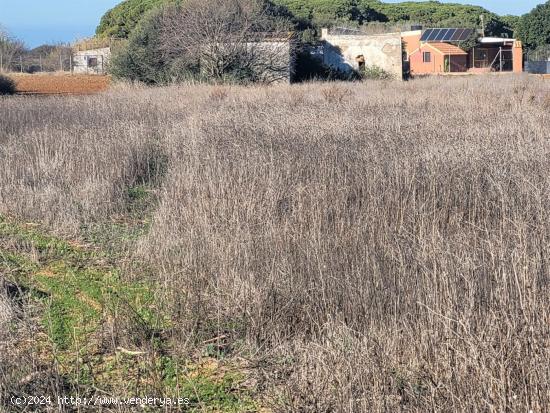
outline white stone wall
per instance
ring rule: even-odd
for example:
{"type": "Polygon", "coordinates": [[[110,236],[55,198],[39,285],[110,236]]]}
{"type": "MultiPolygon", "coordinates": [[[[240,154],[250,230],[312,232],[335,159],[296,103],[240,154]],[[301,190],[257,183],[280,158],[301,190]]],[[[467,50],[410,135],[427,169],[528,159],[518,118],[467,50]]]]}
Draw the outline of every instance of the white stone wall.
{"type": "Polygon", "coordinates": [[[392,74],[396,78],[400,80],[403,76],[402,43],[401,34],[397,33],[374,35],[348,34],[331,34],[327,29],[323,29],[322,39],[324,42],[324,63],[329,66],[344,72],[348,72],[359,69],[359,64],[357,59],[361,56],[364,58],[365,66],[376,66],[392,74]]]}
{"type": "Polygon", "coordinates": [[[73,53],[73,73],[82,74],[103,74],[107,73],[111,54],[110,48],[102,48],[100,49],[95,49],[83,51],[77,51],[73,53]],[[91,59],[96,59],[97,65],[93,65],[94,61],[91,59]]]}

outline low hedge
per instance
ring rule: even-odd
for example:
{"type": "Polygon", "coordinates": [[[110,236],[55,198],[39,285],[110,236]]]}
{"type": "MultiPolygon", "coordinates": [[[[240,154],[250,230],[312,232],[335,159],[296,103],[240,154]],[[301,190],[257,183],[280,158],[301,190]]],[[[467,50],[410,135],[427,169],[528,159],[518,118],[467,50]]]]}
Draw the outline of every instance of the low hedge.
{"type": "Polygon", "coordinates": [[[0,74],[0,95],[10,95],[15,93],[16,91],[16,86],[14,81],[10,78],[4,75],[0,74]]]}

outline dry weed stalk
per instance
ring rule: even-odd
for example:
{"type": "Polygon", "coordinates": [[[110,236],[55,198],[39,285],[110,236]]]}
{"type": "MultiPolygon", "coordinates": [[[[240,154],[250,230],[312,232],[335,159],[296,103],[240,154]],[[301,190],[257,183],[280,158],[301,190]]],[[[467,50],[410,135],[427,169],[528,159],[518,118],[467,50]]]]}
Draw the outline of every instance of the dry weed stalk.
{"type": "Polygon", "coordinates": [[[125,212],[128,188],[137,184],[153,186],[159,195],[150,230],[133,253],[152,264],[158,275],[159,299],[177,322],[181,335],[199,343],[214,337],[245,341],[270,363],[261,371],[285,411],[543,411],[550,403],[549,343],[550,193],[550,114],[541,104],[548,95],[548,86],[522,77],[431,79],[402,83],[356,85],[351,95],[348,86],[311,84],[291,87],[221,89],[202,86],[141,89],[127,85],[102,96],[42,99],[20,98],[0,100],[0,212],[46,222],[57,230],[78,234],[79,226],[125,212]],[[523,96],[535,96],[530,105],[523,96]]]}

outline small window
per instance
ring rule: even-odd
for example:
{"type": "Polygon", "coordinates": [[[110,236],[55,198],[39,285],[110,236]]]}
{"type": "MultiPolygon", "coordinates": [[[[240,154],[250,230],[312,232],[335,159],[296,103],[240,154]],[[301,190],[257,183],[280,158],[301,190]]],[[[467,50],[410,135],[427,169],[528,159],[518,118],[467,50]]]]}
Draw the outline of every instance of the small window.
{"type": "Polygon", "coordinates": [[[426,63],[430,63],[431,61],[431,52],[423,52],[423,62],[426,63]]]}
{"type": "Polygon", "coordinates": [[[98,65],[98,61],[97,57],[91,57],[89,58],[88,59],[88,67],[97,67],[98,65]]]}

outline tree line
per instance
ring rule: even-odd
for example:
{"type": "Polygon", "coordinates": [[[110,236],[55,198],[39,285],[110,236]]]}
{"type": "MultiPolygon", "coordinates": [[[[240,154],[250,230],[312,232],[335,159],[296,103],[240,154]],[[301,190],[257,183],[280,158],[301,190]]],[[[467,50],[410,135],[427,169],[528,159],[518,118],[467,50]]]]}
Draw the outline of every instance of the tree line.
{"type": "MultiPolygon", "coordinates": [[[[274,0],[280,12],[287,16],[291,15],[293,20],[301,31],[311,38],[318,36],[318,29],[323,26],[340,25],[359,26],[374,22],[395,23],[405,22],[422,24],[431,27],[463,27],[480,28],[483,24],[487,35],[516,37],[523,41],[528,49],[532,50],[550,44],[550,1],[540,5],[524,16],[500,16],[479,6],[455,4],[444,4],[436,1],[422,2],[385,3],[378,0],[274,0]]],[[[128,38],[132,31],[147,12],[163,4],[183,4],[184,0],[125,0],[103,16],[97,29],[97,36],[128,38]]]]}

